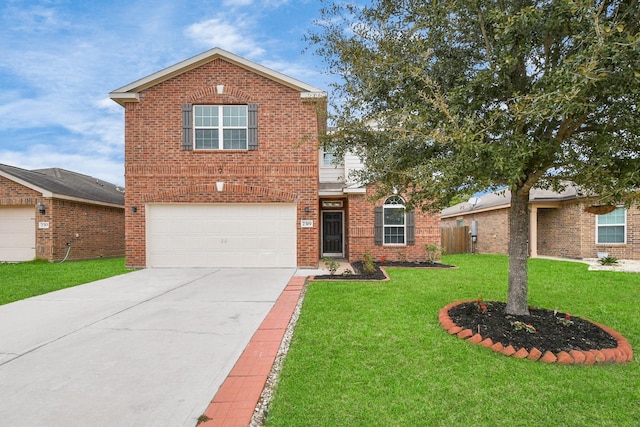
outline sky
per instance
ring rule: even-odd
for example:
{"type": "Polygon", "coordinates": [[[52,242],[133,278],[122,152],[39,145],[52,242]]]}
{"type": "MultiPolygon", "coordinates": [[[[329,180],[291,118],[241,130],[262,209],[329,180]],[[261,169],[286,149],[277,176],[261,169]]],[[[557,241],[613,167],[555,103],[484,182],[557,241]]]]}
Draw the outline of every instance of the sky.
{"type": "Polygon", "coordinates": [[[329,92],[331,77],[323,72],[323,60],[313,54],[304,38],[313,28],[313,21],[319,18],[320,2],[311,0],[100,0],[4,0],[0,5],[0,163],[30,170],[57,167],[92,176],[119,185],[124,185],[124,109],[109,98],[109,92],[215,47],[221,48],[329,92]]]}

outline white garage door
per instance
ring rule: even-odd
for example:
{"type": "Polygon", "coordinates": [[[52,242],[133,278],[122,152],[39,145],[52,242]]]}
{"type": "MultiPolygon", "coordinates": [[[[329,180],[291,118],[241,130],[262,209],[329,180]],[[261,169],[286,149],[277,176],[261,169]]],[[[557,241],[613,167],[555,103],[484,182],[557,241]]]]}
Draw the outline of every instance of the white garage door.
{"type": "Polygon", "coordinates": [[[146,246],[148,267],[296,267],[296,204],[150,204],[146,210],[146,246]]]}
{"type": "Polygon", "coordinates": [[[33,260],[35,257],[35,207],[0,207],[0,262],[16,262],[33,260]]]}

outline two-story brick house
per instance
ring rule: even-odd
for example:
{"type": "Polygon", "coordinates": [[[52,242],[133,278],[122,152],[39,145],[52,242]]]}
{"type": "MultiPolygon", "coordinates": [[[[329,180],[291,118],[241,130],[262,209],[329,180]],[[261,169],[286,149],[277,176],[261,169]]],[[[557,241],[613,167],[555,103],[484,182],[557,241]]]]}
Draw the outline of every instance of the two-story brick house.
{"type": "Polygon", "coordinates": [[[128,267],[211,266],[246,267],[316,267],[321,256],[328,255],[358,260],[366,250],[377,257],[413,259],[424,256],[424,243],[439,243],[439,218],[420,214],[405,213],[401,198],[393,195],[375,207],[365,199],[366,189],[345,179],[354,159],[348,159],[339,167],[332,165],[318,147],[318,136],[326,130],[327,92],[223,50],[215,48],[111,92],[109,97],[125,107],[126,250],[128,267]]]}

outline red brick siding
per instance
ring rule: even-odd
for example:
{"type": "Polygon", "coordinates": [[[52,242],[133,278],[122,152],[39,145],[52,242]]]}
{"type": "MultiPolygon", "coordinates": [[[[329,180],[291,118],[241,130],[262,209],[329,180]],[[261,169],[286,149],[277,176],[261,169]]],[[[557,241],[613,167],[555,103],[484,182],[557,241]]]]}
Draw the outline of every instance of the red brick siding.
{"type": "Polygon", "coordinates": [[[580,207],[581,222],[583,232],[582,237],[581,252],[580,256],[583,258],[593,258],[597,257],[597,252],[608,252],[610,256],[613,256],[620,259],[631,259],[640,260],[640,205],[636,204],[627,210],[627,240],[625,244],[596,244],[596,215],[584,212],[582,204],[580,207]]]}
{"type": "Polygon", "coordinates": [[[66,256],[69,244],[71,248],[67,259],[72,260],[124,256],[124,217],[123,208],[111,207],[58,199],[52,200],[51,215],[54,220],[49,229],[52,233],[48,250],[51,255],[46,259],[60,260],[66,256]]]}
{"type": "Polygon", "coordinates": [[[367,252],[377,260],[384,258],[389,261],[424,261],[426,257],[425,244],[432,244],[440,246],[440,215],[428,214],[418,210],[415,211],[415,245],[393,246],[375,245],[374,236],[374,212],[375,206],[383,206],[384,199],[379,200],[374,204],[364,195],[349,195],[349,212],[347,226],[348,257],[350,261],[357,261],[362,259],[363,255],[367,252]]]}
{"type": "Polygon", "coordinates": [[[318,266],[319,241],[317,132],[321,126],[317,117],[323,117],[324,99],[320,105],[316,102],[302,100],[299,92],[221,59],[217,59],[150,88],[140,94],[140,102],[125,104],[125,150],[127,267],[144,267],[146,262],[145,241],[145,203],[161,202],[224,203],[297,202],[299,219],[312,219],[315,227],[302,229],[297,222],[298,266],[318,266]],[[258,128],[259,148],[255,151],[182,151],[182,107],[184,103],[201,104],[258,104],[258,128]],[[224,192],[217,192],[214,185],[218,181],[225,182],[224,192]],[[215,89],[218,84],[224,85],[224,95],[217,95],[215,89]],[[134,213],[129,209],[135,205],[138,210],[134,213]],[[311,212],[303,212],[308,205],[311,212]]]}
{"type": "Polygon", "coordinates": [[[581,206],[574,202],[562,205],[557,208],[541,208],[537,210],[537,229],[538,233],[537,240],[537,249],[538,255],[568,258],[582,258],[581,254],[583,235],[581,232],[582,220],[581,206]]]}
{"type": "Polygon", "coordinates": [[[0,176],[0,206],[33,206],[35,221],[36,251],[36,257],[52,261],[62,260],[67,252],[67,243],[71,243],[72,248],[67,259],[73,260],[120,256],[124,256],[124,217],[123,208],[110,207],[77,202],[53,198],[43,198],[40,193],[0,176]],[[45,215],[38,213],[34,205],[41,201],[45,206],[45,215]],[[49,228],[38,229],[39,222],[49,222],[49,228]]]}

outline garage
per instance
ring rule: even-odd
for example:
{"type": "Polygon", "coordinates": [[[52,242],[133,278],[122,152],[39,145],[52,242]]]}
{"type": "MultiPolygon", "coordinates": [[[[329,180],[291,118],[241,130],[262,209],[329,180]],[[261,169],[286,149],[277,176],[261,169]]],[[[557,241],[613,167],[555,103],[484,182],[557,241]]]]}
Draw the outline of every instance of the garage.
{"type": "Polygon", "coordinates": [[[25,207],[0,207],[0,240],[0,262],[14,262],[29,261],[35,259],[35,209],[32,205],[25,207]]]}
{"type": "Polygon", "coordinates": [[[146,259],[148,267],[293,267],[297,265],[296,253],[296,205],[283,203],[245,204],[240,203],[226,204],[150,204],[146,206],[146,259]]]}

